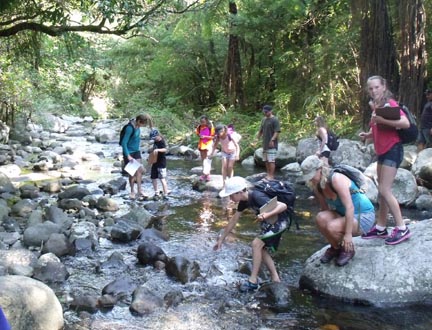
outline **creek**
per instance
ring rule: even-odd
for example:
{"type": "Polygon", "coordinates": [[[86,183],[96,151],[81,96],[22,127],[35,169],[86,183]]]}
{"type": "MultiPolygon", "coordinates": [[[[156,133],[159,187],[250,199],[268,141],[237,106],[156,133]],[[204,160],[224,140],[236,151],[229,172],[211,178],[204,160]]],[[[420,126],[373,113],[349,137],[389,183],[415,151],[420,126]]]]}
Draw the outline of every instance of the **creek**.
{"type": "MultiPolygon", "coordinates": [[[[136,254],[139,242],[124,244],[115,243],[103,236],[99,239],[99,247],[90,253],[61,258],[71,275],[62,285],[52,286],[64,308],[65,330],[89,329],[100,330],[168,329],[183,330],[223,329],[370,330],[428,330],[432,328],[432,312],[429,305],[422,305],[394,308],[379,308],[338,301],[299,290],[298,284],[305,260],[327,244],[315,228],[313,218],[318,209],[308,190],[303,186],[296,185],[297,199],[295,209],[295,216],[299,224],[299,229],[293,224],[283,237],[277,253],[274,258],[284,284],[288,285],[291,295],[290,303],[285,306],[271,306],[257,294],[241,294],[236,286],[248,276],[237,272],[240,264],[251,261],[250,243],[258,230],[252,214],[246,213],[240,221],[235,233],[236,240],[226,242],[220,251],[212,251],[218,234],[234,211],[233,206],[213,192],[199,192],[192,189],[189,178],[192,168],[200,166],[200,162],[173,158],[168,158],[168,182],[172,193],[167,201],[134,202],[127,199],[128,193],[124,191],[114,197],[120,205],[119,215],[127,213],[130,208],[151,204],[158,217],[157,228],[163,231],[169,238],[157,243],[169,257],[182,256],[199,264],[202,277],[192,283],[182,284],[167,277],[165,271],[138,264],[136,254]],[[74,296],[88,294],[99,295],[107,284],[118,278],[129,278],[137,285],[143,285],[164,297],[165,293],[175,290],[182,293],[183,299],[179,304],[166,307],[145,316],[135,316],[128,310],[132,297],[125,297],[111,309],[94,313],[78,312],[69,308],[69,304],[74,296]],[[100,265],[115,252],[123,257],[123,263],[117,267],[104,269],[100,265]]],[[[96,167],[90,163],[78,171],[83,178],[95,180],[87,187],[96,189],[99,184],[121,175],[111,173],[113,160],[113,144],[87,143],[84,139],[74,137],[70,143],[84,152],[104,153],[104,157],[96,167]]],[[[260,173],[262,169],[244,168],[238,164],[235,169],[235,175],[247,176],[260,173]]],[[[420,220],[422,214],[406,208],[402,213],[413,220],[420,220]]],[[[142,185],[147,193],[152,194],[151,182],[147,174],[142,185]]],[[[219,167],[216,162],[213,173],[219,173],[219,167]]]]}

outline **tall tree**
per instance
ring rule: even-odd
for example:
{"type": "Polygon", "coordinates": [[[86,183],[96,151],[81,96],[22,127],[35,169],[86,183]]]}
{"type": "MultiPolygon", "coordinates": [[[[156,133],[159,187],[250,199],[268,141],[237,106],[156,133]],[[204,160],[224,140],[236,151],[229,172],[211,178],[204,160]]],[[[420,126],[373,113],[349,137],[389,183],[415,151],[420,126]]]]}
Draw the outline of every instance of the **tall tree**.
{"type": "MultiPolygon", "coordinates": [[[[397,91],[399,84],[399,77],[395,44],[386,0],[362,0],[360,1],[353,1],[353,10],[360,9],[361,15],[361,40],[360,57],[359,61],[361,85],[364,86],[367,78],[373,75],[379,75],[387,79],[390,88],[393,92],[397,91]],[[359,5],[359,8],[354,7],[359,5]]],[[[360,104],[363,115],[362,121],[364,127],[367,127],[371,113],[370,107],[368,105],[368,99],[366,91],[364,87],[360,95],[360,104]]]]}
{"type": "Polygon", "coordinates": [[[229,11],[231,19],[231,24],[230,28],[228,51],[224,81],[225,92],[229,101],[229,105],[239,106],[240,108],[244,108],[245,104],[243,88],[242,74],[241,61],[239,47],[239,38],[235,30],[235,17],[237,14],[237,4],[233,1],[229,1],[229,11]]]}
{"type": "Polygon", "coordinates": [[[423,94],[423,88],[426,69],[427,55],[425,43],[425,35],[426,15],[423,0],[399,0],[399,16],[401,36],[401,55],[400,59],[401,73],[401,77],[399,87],[399,92],[400,100],[410,108],[415,113],[419,113],[421,109],[423,94]]]}

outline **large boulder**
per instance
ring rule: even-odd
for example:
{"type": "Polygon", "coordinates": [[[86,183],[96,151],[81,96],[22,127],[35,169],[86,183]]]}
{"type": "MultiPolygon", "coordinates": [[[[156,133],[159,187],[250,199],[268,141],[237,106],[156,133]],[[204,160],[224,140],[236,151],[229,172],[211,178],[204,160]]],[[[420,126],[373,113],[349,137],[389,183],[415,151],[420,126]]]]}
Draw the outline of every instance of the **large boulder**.
{"type": "Polygon", "coordinates": [[[43,283],[39,281],[23,276],[9,275],[0,277],[0,304],[12,328],[18,330],[30,329],[35,330],[54,330],[63,329],[63,313],[61,305],[52,289],[43,283]]]}
{"type": "Polygon", "coordinates": [[[432,270],[430,266],[432,262],[432,242],[430,238],[432,234],[432,219],[412,224],[408,227],[412,233],[411,239],[394,246],[387,246],[382,239],[365,240],[358,237],[354,238],[356,253],[353,259],[344,267],[338,267],[333,263],[321,264],[319,259],[328,247],[327,245],[307,259],[300,280],[300,288],[306,289],[340,299],[380,306],[400,305],[422,303],[432,298],[432,270]]]}

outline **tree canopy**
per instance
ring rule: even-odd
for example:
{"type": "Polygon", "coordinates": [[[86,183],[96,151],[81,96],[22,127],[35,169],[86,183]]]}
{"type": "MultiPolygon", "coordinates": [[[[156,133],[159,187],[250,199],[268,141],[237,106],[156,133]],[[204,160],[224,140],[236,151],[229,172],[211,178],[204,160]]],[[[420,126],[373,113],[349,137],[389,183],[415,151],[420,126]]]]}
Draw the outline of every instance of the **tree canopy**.
{"type": "Polygon", "coordinates": [[[19,112],[27,117],[40,112],[56,112],[89,113],[95,110],[93,99],[104,100],[110,116],[131,116],[141,109],[172,115],[188,122],[205,112],[217,120],[228,119],[233,121],[256,120],[261,104],[272,103],[284,126],[289,128],[287,139],[294,139],[311,132],[313,117],[323,114],[339,134],[354,134],[352,127],[365,126],[370,116],[364,84],[368,76],[379,74],[388,79],[392,91],[416,113],[422,108],[424,84],[428,85],[427,66],[428,42],[427,14],[431,9],[431,0],[400,1],[390,0],[329,1],[317,0],[227,0],[188,1],[100,0],[72,0],[54,1],[13,0],[0,3],[0,88],[1,119],[9,120],[19,112]]]}

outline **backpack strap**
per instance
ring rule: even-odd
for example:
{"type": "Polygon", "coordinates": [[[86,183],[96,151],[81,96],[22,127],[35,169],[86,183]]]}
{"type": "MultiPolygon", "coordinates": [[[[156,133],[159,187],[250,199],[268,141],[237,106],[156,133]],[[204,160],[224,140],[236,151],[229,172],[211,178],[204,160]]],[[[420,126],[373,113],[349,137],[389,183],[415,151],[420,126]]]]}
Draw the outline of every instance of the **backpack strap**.
{"type": "MultiPolygon", "coordinates": [[[[356,183],[347,176],[340,172],[336,172],[343,175],[347,177],[350,181],[356,185],[357,189],[351,189],[350,187],[350,193],[353,194],[361,193],[365,193],[364,190],[359,188],[356,183]]],[[[329,185],[330,183],[330,188],[336,193],[337,193],[332,183],[332,179],[335,172],[335,171],[333,168],[330,172],[328,179],[329,185]]]]}

